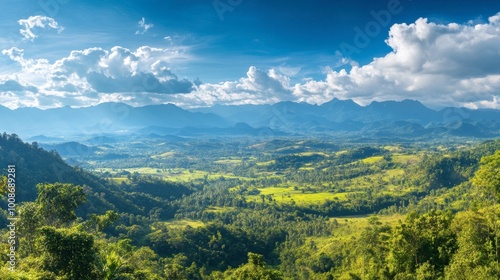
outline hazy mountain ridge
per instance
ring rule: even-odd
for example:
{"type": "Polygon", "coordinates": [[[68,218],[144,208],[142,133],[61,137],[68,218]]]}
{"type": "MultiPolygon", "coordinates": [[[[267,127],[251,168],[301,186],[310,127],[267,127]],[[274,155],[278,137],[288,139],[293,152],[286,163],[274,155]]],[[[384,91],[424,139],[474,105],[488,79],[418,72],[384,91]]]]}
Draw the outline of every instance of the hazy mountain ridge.
{"type": "Polygon", "coordinates": [[[412,100],[373,102],[366,106],[362,106],[351,100],[340,100],[335,98],[321,105],[313,105],[306,103],[282,102],[271,105],[250,105],[236,106],[217,106],[193,109],[191,111],[210,113],[228,118],[235,122],[244,121],[253,126],[267,126],[291,133],[306,133],[335,134],[341,133],[370,134],[374,136],[385,136],[396,135],[408,137],[447,134],[458,136],[477,137],[492,137],[500,135],[500,110],[486,109],[473,110],[465,108],[446,107],[438,111],[428,108],[418,101],[412,100]]]}
{"type": "Polygon", "coordinates": [[[179,128],[190,126],[197,126],[213,127],[230,125],[225,119],[215,115],[190,112],[171,104],[134,107],[121,103],[104,103],[95,106],[79,108],[73,108],[67,107],[43,110],[35,108],[21,108],[13,110],[0,110],[0,118],[5,121],[1,124],[3,130],[23,135],[31,136],[40,134],[53,136],[82,135],[89,135],[124,132],[149,126],[165,126],[179,128]]]}
{"type": "Polygon", "coordinates": [[[72,141],[70,142],[66,142],[58,144],[39,144],[41,145],[39,146],[48,151],[55,150],[57,151],[59,155],[63,156],[86,155],[94,154],[100,150],[99,148],[85,145],[77,142],[72,141]]]}
{"type": "Polygon", "coordinates": [[[321,105],[316,105],[286,101],[270,105],[217,105],[210,107],[186,110],[171,104],[134,107],[121,103],[105,103],[90,107],[78,108],[67,107],[43,110],[35,108],[22,108],[11,110],[4,107],[0,107],[0,116],[3,130],[30,137],[37,135],[34,139],[50,140],[42,137],[80,136],[88,138],[103,135],[126,134],[136,132],[141,135],[147,132],[161,135],[196,136],[220,136],[237,135],[241,136],[298,135],[319,134],[323,135],[340,134],[370,134],[374,136],[395,136],[411,137],[428,135],[433,136],[444,134],[471,137],[492,137],[500,135],[500,110],[486,109],[473,110],[464,108],[447,107],[437,111],[429,108],[414,100],[373,102],[366,106],[362,106],[351,100],[340,100],[335,98],[321,105]]]}

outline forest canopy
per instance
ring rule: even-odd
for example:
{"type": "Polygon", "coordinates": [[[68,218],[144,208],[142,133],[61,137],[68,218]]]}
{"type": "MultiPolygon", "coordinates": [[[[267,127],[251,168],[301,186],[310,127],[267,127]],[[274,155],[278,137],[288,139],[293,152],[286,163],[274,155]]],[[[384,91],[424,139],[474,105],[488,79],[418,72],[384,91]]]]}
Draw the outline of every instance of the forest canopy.
{"type": "MultiPolygon", "coordinates": [[[[206,142],[191,142],[186,150],[181,146],[151,158],[150,166],[132,167],[142,160],[140,155],[133,161],[129,158],[112,159],[118,167],[109,169],[70,166],[55,152],[47,152],[36,145],[23,143],[16,135],[3,135],[0,139],[0,159],[4,166],[16,162],[17,188],[32,188],[36,195],[23,190],[16,209],[16,272],[9,271],[9,228],[2,229],[2,258],[1,279],[317,279],[498,279],[500,275],[498,209],[500,182],[500,141],[490,141],[466,146],[457,144],[438,149],[434,146],[410,145],[340,146],[311,141],[292,141],[260,143],[248,143],[248,149],[223,141],[211,146],[206,142]],[[168,166],[170,160],[186,164],[187,169],[175,169],[168,166]],[[296,150],[275,150],[275,145],[292,147],[296,150]],[[201,154],[191,146],[203,146],[208,152],[201,154]],[[59,173],[45,167],[59,166],[59,173]]],[[[1,219],[8,225],[7,207],[9,188],[8,171],[0,179],[3,204],[1,219]]]]}

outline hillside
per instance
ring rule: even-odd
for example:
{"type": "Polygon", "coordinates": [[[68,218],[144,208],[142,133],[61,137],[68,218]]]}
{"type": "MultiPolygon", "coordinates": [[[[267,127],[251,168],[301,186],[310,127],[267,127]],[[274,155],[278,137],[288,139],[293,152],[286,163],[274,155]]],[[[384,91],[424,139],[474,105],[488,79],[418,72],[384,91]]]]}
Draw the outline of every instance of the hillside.
{"type": "MultiPolygon", "coordinates": [[[[30,144],[24,143],[16,134],[10,135],[4,133],[0,138],[0,166],[15,165],[17,189],[16,194],[18,202],[33,201],[37,196],[36,185],[40,183],[69,183],[83,186],[88,200],[78,212],[85,216],[90,213],[103,213],[108,210],[114,210],[124,213],[144,214],[156,207],[165,207],[165,201],[157,198],[158,196],[168,199],[191,193],[190,189],[178,184],[169,184],[149,182],[148,184],[158,187],[161,191],[157,190],[151,195],[143,189],[139,192],[126,192],[137,183],[119,187],[115,184],[111,184],[88,173],[82,169],[68,165],[56,152],[49,152],[39,147],[36,143],[30,144]]],[[[1,206],[5,208],[5,202],[1,201],[1,206]]]]}
{"type": "MultiPolygon", "coordinates": [[[[478,266],[487,271],[484,279],[495,279],[499,274],[493,241],[496,237],[490,213],[495,206],[488,187],[497,169],[500,141],[429,142],[377,143],[344,143],[329,139],[287,137],[267,138],[185,138],[152,134],[148,137],[115,138],[99,146],[99,155],[75,153],[68,156],[85,169],[69,166],[57,153],[45,151],[36,144],[25,144],[16,135],[3,134],[0,138],[0,162],[5,166],[15,163],[21,229],[19,255],[23,258],[18,274],[31,279],[60,276],[72,279],[109,279],[109,275],[130,279],[190,279],[200,280],[241,279],[238,275],[254,275],[256,279],[389,279],[418,279],[414,275],[432,275],[453,279],[458,274],[477,275],[460,266],[467,257],[467,249],[484,256],[478,266]],[[464,238],[469,235],[481,236],[471,249],[464,238]],[[71,254],[62,251],[47,240],[59,240],[71,254]]],[[[401,127],[420,129],[402,122],[401,127]]],[[[8,222],[3,211],[1,221],[8,222]]],[[[245,131],[246,125],[237,125],[245,131]]],[[[1,206],[6,209],[5,198],[1,206]]],[[[0,278],[5,271],[0,268],[0,278]]]]}

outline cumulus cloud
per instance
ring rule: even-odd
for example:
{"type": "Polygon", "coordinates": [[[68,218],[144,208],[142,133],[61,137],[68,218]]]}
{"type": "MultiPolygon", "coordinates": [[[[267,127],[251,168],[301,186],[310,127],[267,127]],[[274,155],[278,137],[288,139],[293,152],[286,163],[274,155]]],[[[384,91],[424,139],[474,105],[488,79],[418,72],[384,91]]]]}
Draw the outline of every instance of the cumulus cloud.
{"type": "Polygon", "coordinates": [[[2,54],[8,56],[12,60],[18,62],[22,69],[21,74],[35,73],[41,73],[43,74],[46,70],[49,64],[48,60],[44,59],[24,59],[24,50],[14,47],[8,49],[2,50],[2,54]]]}
{"type": "Polygon", "coordinates": [[[186,93],[191,92],[194,84],[186,79],[179,80],[174,74],[175,78],[162,82],[152,73],[141,73],[131,76],[123,76],[119,78],[114,78],[94,72],[87,74],[87,80],[93,87],[96,91],[105,93],[122,92],[132,92],[136,91],[143,92],[164,93],[168,94],[177,93],[186,93]]]}
{"type": "Polygon", "coordinates": [[[396,24],[391,27],[386,42],[393,50],[383,57],[374,58],[372,62],[363,66],[350,62],[351,70],[342,69],[335,71],[327,66],[324,71],[325,78],[321,80],[307,79],[301,83],[291,84],[289,76],[293,76],[295,72],[283,71],[283,66],[266,72],[251,66],[246,76],[237,81],[214,84],[205,84],[198,87],[197,91],[185,96],[179,96],[177,102],[181,105],[207,106],[215,104],[260,104],[288,100],[320,104],[328,101],[335,97],[342,99],[352,99],[361,104],[368,104],[373,101],[415,99],[431,107],[456,106],[464,106],[472,108],[500,108],[500,43],[500,13],[490,17],[488,23],[474,24],[440,24],[429,22],[426,18],[421,18],[410,24],[396,24]]]}
{"type": "Polygon", "coordinates": [[[17,22],[25,29],[20,29],[20,34],[26,39],[32,41],[38,37],[35,33],[35,29],[52,29],[57,30],[58,33],[62,32],[64,28],[57,23],[53,18],[45,16],[31,16],[27,19],[22,19],[17,22]]]}
{"type": "MultiPolygon", "coordinates": [[[[144,46],[134,50],[117,46],[108,50],[100,48],[91,48],[83,50],[73,51],[67,56],[52,63],[47,60],[26,58],[22,49],[14,48],[3,50],[2,54],[18,63],[20,70],[12,77],[0,76],[0,92],[17,91],[20,99],[26,96],[19,91],[38,93],[38,106],[46,106],[52,98],[53,106],[59,104],[75,104],[88,105],[98,103],[112,95],[120,95],[124,96],[123,100],[143,99],[144,94],[158,95],[187,93],[192,91],[195,85],[190,80],[179,78],[168,65],[176,62],[190,59],[185,49],[172,47],[167,49],[144,46]]],[[[25,103],[33,106],[32,97],[25,103]]]]}
{"type": "Polygon", "coordinates": [[[141,47],[134,51],[121,47],[114,47],[109,51],[98,48],[89,49],[82,51],[75,51],[68,57],[58,61],[53,65],[55,82],[59,82],[61,78],[75,76],[71,77],[98,92],[108,93],[121,92],[148,92],[165,94],[182,93],[186,93],[192,91],[193,83],[185,79],[179,79],[171,70],[168,66],[168,60],[173,57],[172,50],[147,47],[141,47]]]}
{"type": "Polygon", "coordinates": [[[484,107],[484,103],[491,107],[500,108],[498,101],[500,94],[500,68],[497,63],[500,59],[500,13],[489,18],[489,22],[482,24],[436,24],[422,18],[411,24],[396,24],[391,27],[386,42],[393,50],[385,56],[376,59],[364,66],[353,66],[350,71],[343,70],[337,71],[327,69],[326,78],[322,81],[309,81],[303,84],[294,85],[294,93],[299,100],[311,102],[324,102],[334,97],[351,98],[363,104],[376,100],[398,100],[410,98],[419,100],[431,106],[444,106],[449,105],[475,107],[484,107]]]}
{"type": "Polygon", "coordinates": [[[142,19],[138,22],[138,26],[139,30],[137,30],[135,34],[137,35],[140,34],[145,34],[150,28],[154,27],[154,24],[150,24],[152,23],[147,24],[145,19],[143,16],[142,19]]]}
{"type": "Polygon", "coordinates": [[[252,65],[247,72],[245,77],[241,78],[237,81],[230,81],[213,84],[202,84],[198,86],[194,92],[181,96],[177,95],[169,99],[173,102],[184,107],[207,106],[218,104],[238,105],[241,104],[264,104],[275,103],[284,100],[294,99],[290,85],[290,79],[286,76],[279,73],[274,68],[267,71],[261,70],[252,65]]]}
{"type": "Polygon", "coordinates": [[[464,106],[472,108],[500,108],[500,17],[500,13],[490,17],[486,23],[440,24],[421,18],[412,23],[395,24],[390,29],[386,43],[392,50],[384,56],[375,58],[368,64],[362,65],[346,60],[351,69],[334,70],[328,67],[324,68],[324,79],[307,78],[299,82],[292,79],[301,69],[282,65],[267,70],[251,66],[244,77],[234,81],[200,84],[179,78],[171,67],[174,63],[190,58],[187,51],[179,47],[165,48],[141,47],[135,50],[119,47],[108,49],[94,48],[72,52],[69,56],[51,63],[43,59],[26,59],[22,49],[12,48],[1,52],[20,65],[21,71],[13,77],[0,77],[0,81],[14,80],[19,83],[0,84],[0,93],[5,90],[5,100],[10,100],[9,93],[16,89],[23,89],[26,94],[26,104],[32,104],[36,101],[45,104],[52,98],[65,104],[81,104],[88,105],[106,101],[118,101],[136,105],[171,102],[185,107],[208,106],[216,104],[265,104],[288,100],[321,104],[335,97],[342,99],[352,99],[361,104],[367,104],[373,101],[415,99],[431,107],[464,106]],[[30,86],[36,87],[37,91],[26,89],[30,86]]]}

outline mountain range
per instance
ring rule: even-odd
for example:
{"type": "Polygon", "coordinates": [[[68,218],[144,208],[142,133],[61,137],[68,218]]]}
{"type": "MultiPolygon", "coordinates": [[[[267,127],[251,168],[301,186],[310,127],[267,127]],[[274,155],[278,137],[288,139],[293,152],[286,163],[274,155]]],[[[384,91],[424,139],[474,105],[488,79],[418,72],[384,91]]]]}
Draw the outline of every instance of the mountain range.
{"type": "Polygon", "coordinates": [[[285,101],[270,105],[238,105],[230,106],[222,105],[186,110],[171,104],[134,107],[121,103],[105,103],[90,107],[76,108],[67,107],[43,110],[35,108],[22,108],[11,110],[5,107],[0,107],[0,128],[4,131],[47,142],[56,142],[57,138],[67,142],[72,137],[101,137],[105,135],[130,134],[146,135],[155,134],[163,136],[172,135],[183,137],[216,136],[244,136],[331,135],[345,136],[354,135],[368,137],[433,137],[447,135],[470,137],[496,137],[500,135],[500,110],[488,109],[475,110],[464,108],[449,107],[438,110],[433,110],[414,100],[374,102],[366,106],[361,106],[351,100],[340,100],[336,98],[321,105],[285,101]]]}

